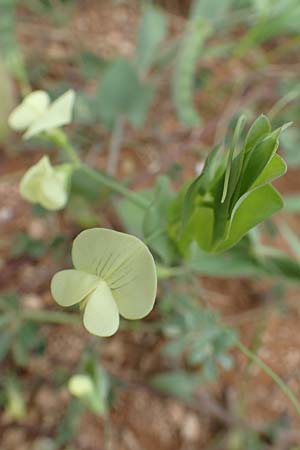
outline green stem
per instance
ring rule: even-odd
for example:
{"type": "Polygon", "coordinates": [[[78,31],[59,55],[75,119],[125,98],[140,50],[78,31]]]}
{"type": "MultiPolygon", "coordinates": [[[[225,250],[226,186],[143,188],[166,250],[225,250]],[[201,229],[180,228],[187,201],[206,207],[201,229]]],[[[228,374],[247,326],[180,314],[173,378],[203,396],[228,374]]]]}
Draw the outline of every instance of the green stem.
{"type": "Polygon", "coordinates": [[[240,350],[247,358],[251,360],[269,376],[271,377],[273,381],[277,384],[281,391],[286,395],[293,405],[299,416],[300,416],[300,403],[294,394],[284,381],[282,380],[278,374],[277,374],[266,364],[254,353],[246,347],[238,340],[237,346],[240,350]]]}
{"type": "Polygon", "coordinates": [[[269,110],[268,115],[269,118],[272,119],[283,109],[291,102],[295,100],[300,94],[299,90],[293,90],[291,91],[290,91],[276,102],[274,106],[269,110]]]}
{"type": "Polygon", "coordinates": [[[109,151],[107,163],[107,173],[113,176],[116,174],[120,153],[121,146],[123,135],[125,120],[122,116],[117,121],[112,133],[109,151]]]}
{"type": "Polygon", "coordinates": [[[80,316],[75,314],[66,313],[57,311],[26,309],[21,313],[21,318],[24,320],[29,320],[37,322],[49,323],[56,324],[73,324],[77,325],[81,323],[80,316]]]}
{"type": "Polygon", "coordinates": [[[60,148],[65,151],[70,161],[76,166],[77,166],[81,165],[81,161],[74,148],[68,139],[67,135],[61,130],[57,128],[58,129],[54,129],[47,133],[48,136],[54,144],[60,148]]]}
{"type": "Polygon", "coordinates": [[[92,179],[104,185],[113,191],[118,193],[122,195],[133,203],[137,206],[143,209],[147,209],[150,203],[141,195],[135,192],[130,190],[123,185],[112,177],[103,173],[104,172],[97,171],[83,164],[80,167],[82,171],[92,179]]]}
{"type": "Polygon", "coordinates": [[[85,174],[91,178],[107,187],[113,191],[118,193],[122,195],[133,203],[137,206],[143,209],[147,209],[150,203],[141,195],[137,193],[126,188],[123,184],[116,180],[112,177],[103,173],[103,172],[95,170],[82,163],[74,148],[63,131],[59,129],[55,129],[48,133],[48,137],[50,138],[52,142],[60,148],[65,151],[69,159],[73,164],[75,168],[80,168],[85,174]]]}

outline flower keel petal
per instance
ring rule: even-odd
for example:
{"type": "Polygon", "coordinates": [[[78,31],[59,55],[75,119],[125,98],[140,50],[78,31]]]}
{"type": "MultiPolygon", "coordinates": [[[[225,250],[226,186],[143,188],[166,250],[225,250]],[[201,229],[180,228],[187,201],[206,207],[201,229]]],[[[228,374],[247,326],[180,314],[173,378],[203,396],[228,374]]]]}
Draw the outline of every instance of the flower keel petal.
{"type": "Polygon", "coordinates": [[[117,305],[108,286],[104,281],[100,281],[100,283],[94,292],[93,291],[87,299],[87,303],[84,311],[83,322],[86,329],[91,333],[95,335],[105,337],[113,335],[119,329],[119,314],[117,305]]]}

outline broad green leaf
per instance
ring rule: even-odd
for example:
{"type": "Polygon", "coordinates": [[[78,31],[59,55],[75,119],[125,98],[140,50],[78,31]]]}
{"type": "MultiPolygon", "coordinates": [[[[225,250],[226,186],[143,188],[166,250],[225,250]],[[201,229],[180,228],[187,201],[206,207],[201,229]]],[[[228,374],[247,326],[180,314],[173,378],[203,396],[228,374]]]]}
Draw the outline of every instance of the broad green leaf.
{"type": "Polygon", "coordinates": [[[287,281],[299,283],[300,277],[300,265],[299,261],[295,261],[288,256],[281,252],[277,252],[279,253],[265,258],[262,258],[260,262],[263,268],[265,269],[266,273],[272,276],[281,277],[287,280],[287,281]]]}
{"type": "MultiPolygon", "coordinates": [[[[115,207],[124,229],[129,233],[141,238],[143,237],[144,211],[138,206],[133,203],[129,200],[125,198],[115,201],[115,207]]],[[[146,191],[139,191],[139,194],[149,201],[149,205],[153,200],[153,190],[148,190],[146,191]]]]}
{"type": "Polygon", "coordinates": [[[192,398],[194,393],[197,388],[201,383],[201,379],[199,374],[195,374],[182,371],[174,372],[167,372],[158,374],[153,377],[150,381],[151,386],[163,392],[188,400],[192,398]]]}
{"type": "Polygon", "coordinates": [[[128,112],[128,118],[134,127],[138,128],[142,126],[146,120],[149,109],[153,100],[155,91],[154,86],[149,84],[150,83],[145,83],[141,84],[139,93],[136,96],[128,112]]]}
{"type": "Polygon", "coordinates": [[[276,153],[265,167],[253,184],[252,184],[250,188],[251,190],[258,187],[271,182],[277,178],[285,174],[287,169],[287,167],[285,161],[277,154],[276,153]]]}
{"type": "Polygon", "coordinates": [[[195,212],[195,220],[197,224],[197,230],[196,239],[200,247],[205,250],[210,250],[212,242],[213,233],[214,217],[213,211],[211,208],[199,207],[195,212]]]}
{"type": "Polygon", "coordinates": [[[21,131],[25,130],[29,127],[46,112],[48,107],[50,103],[50,99],[48,95],[45,91],[38,90],[26,96],[22,103],[14,109],[9,118],[9,124],[11,128],[17,131],[21,131]]]}
{"type": "Polygon", "coordinates": [[[5,359],[6,356],[13,342],[13,338],[14,338],[13,334],[11,332],[7,332],[5,333],[1,333],[0,338],[0,362],[5,359]]]}
{"type": "Polygon", "coordinates": [[[150,5],[146,7],[140,23],[138,34],[136,57],[136,64],[140,72],[141,71],[147,71],[150,67],[157,55],[158,46],[165,36],[166,32],[166,21],[165,16],[161,10],[156,7],[150,5]]]}
{"type": "Polygon", "coordinates": [[[293,195],[285,196],[284,199],[284,211],[288,213],[300,213],[300,195],[296,194],[291,194],[293,195]]]}
{"type": "Polygon", "coordinates": [[[84,231],[78,235],[73,244],[72,255],[73,263],[76,269],[96,275],[105,281],[108,285],[118,306],[120,314],[127,319],[136,319],[141,318],[148,314],[153,307],[155,301],[157,281],[155,264],[152,255],[144,243],[137,238],[126,234],[107,229],[101,229],[96,228],[84,231]]]}
{"type": "Polygon", "coordinates": [[[242,195],[246,192],[260,175],[274,155],[279,145],[278,135],[272,133],[262,141],[250,152],[252,153],[248,153],[249,157],[243,171],[240,192],[239,194],[242,195]]]}
{"type": "Polygon", "coordinates": [[[246,137],[245,146],[245,151],[247,152],[251,150],[254,146],[268,134],[271,132],[271,125],[269,119],[264,115],[260,115],[254,122],[250,128],[250,129],[246,137]]]}
{"type": "Polygon", "coordinates": [[[92,52],[88,51],[82,51],[79,56],[79,60],[80,68],[85,78],[98,78],[100,73],[106,68],[109,63],[107,60],[92,52]]]}
{"type": "Polygon", "coordinates": [[[215,217],[214,224],[213,241],[216,242],[224,238],[224,234],[226,230],[226,224],[232,208],[232,202],[235,198],[237,188],[240,182],[240,180],[244,163],[245,153],[245,149],[244,145],[238,153],[239,142],[241,134],[245,124],[246,119],[244,115],[241,115],[237,122],[228,154],[226,169],[221,181],[217,186],[214,202],[214,213],[215,217]]]}
{"type": "Polygon", "coordinates": [[[213,210],[210,208],[200,206],[195,209],[191,217],[184,230],[180,235],[180,239],[178,243],[181,249],[185,252],[189,245],[193,240],[196,240],[199,246],[208,252],[211,248],[213,232],[213,227],[214,217],[213,210]]]}
{"type": "Polygon", "coordinates": [[[101,280],[98,284],[97,288],[87,297],[83,317],[83,322],[86,329],[91,333],[95,335],[104,337],[113,335],[119,329],[119,313],[117,305],[111,290],[105,282],[101,280]]]}
{"type": "Polygon", "coordinates": [[[191,18],[197,17],[201,17],[210,21],[223,20],[225,15],[229,9],[232,2],[232,0],[222,0],[222,3],[218,0],[194,0],[192,6],[190,14],[191,18]]]}
{"type": "Polygon", "coordinates": [[[52,295],[57,303],[62,306],[71,306],[76,304],[80,302],[86,298],[92,291],[94,291],[99,283],[99,278],[94,275],[84,272],[77,270],[70,269],[61,271],[55,274],[51,282],[51,291],[52,295]]]}
{"type": "Polygon", "coordinates": [[[218,244],[215,250],[218,251],[223,251],[231,247],[235,244],[252,228],[279,210],[283,207],[283,202],[281,197],[278,193],[272,186],[267,184],[254,190],[249,193],[244,194],[238,201],[233,210],[229,225],[228,238],[224,241],[218,244]]]}
{"type": "Polygon", "coordinates": [[[73,90],[69,90],[53,102],[41,116],[35,120],[29,127],[27,131],[24,136],[25,140],[44,131],[48,131],[54,128],[56,128],[70,123],[72,119],[72,112],[75,100],[75,93],[73,90]]]}
{"type": "Polygon", "coordinates": [[[162,176],[157,179],[154,195],[154,199],[147,210],[144,217],[143,224],[144,237],[149,247],[159,255],[165,264],[170,265],[176,257],[176,253],[174,245],[167,234],[168,220],[167,221],[169,207],[174,195],[171,190],[169,180],[167,176],[162,176]]]}
{"type": "Polygon", "coordinates": [[[225,172],[223,190],[221,199],[221,203],[224,203],[227,195],[230,199],[235,188],[239,178],[242,167],[244,156],[244,151],[243,149],[235,159],[238,163],[234,171],[232,168],[234,155],[236,152],[240,137],[246,120],[245,116],[241,115],[239,118],[235,128],[231,146],[230,147],[228,154],[227,164],[225,172]]]}
{"type": "Polygon", "coordinates": [[[134,126],[140,126],[144,121],[153,96],[153,88],[150,84],[142,83],[139,79],[135,67],[125,60],[118,59],[111,64],[104,73],[96,93],[98,101],[99,114],[101,118],[107,126],[112,127],[120,116],[124,116],[128,118],[134,126]]]}
{"type": "Polygon", "coordinates": [[[210,276],[231,277],[236,277],[260,275],[264,275],[264,271],[260,269],[259,265],[251,255],[249,255],[247,251],[241,250],[236,247],[225,252],[218,254],[210,254],[204,251],[199,248],[195,248],[186,264],[189,269],[199,274],[210,276]]]}
{"type": "Polygon", "coordinates": [[[298,151],[298,147],[300,139],[300,130],[296,128],[291,128],[286,131],[283,135],[281,139],[281,146],[283,155],[285,160],[286,160],[289,167],[300,167],[300,152],[298,151]]]}
{"type": "Polygon", "coordinates": [[[202,172],[192,183],[188,189],[184,198],[183,208],[183,212],[182,221],[184,227],[192,213],[196,197],[199,194],[205,195],[205,193],[209,190],[211,182],[215,178],[217,174],[217,170],[219,166],[219,162],[221,146],[217,144],[213,149],[205,160],[205,164],[202,172]]]}

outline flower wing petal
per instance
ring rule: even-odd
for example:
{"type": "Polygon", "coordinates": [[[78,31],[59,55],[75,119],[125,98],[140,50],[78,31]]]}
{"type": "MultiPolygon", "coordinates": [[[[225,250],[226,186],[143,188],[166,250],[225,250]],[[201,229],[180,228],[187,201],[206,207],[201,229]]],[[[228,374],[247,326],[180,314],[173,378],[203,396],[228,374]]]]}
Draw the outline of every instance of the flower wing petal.
{"type": "Polygon", "coordinates": [[[118,330],[119,324],[119,313],[118,308],[111,291],[105,282],[102,281],[94,291],[88,296],[83,318],[84,326],[92,334],[105,337],[113,335],[118,330]]]}
{"type": "Polygon", "coordinates": [[[156,268],[152,255],[144,243],[136,237],[122,233],[107,229],[96,228],[84,231],[78,235],[74,242],[72,253],[73,263],[76,268],[97,275],[106,281],[110,288],[116,301],[121,315],[129,319],[136,319],[141,318],[148,314],[153,307],[156,295],[157,283],[156,268]]]}
{"type": "Polygon", "coordinates": [[[42,116],[47,109],[49,105],[50,101],[48,94],[44,91],[38,90],[26,96],[22,103],[13,110],[9,117],[8,121],[11,128],[18,131],[21,131],[26,129],[30,126],[41,116],[42,116]]]}
{"type": "Polygon", "coordinates": [[[72,118],[72,112],[75,99],[75,93],[72,89],[64,93],[64,94],[54,101],[41,117],[33,123],[29,128],[24,137],[27,139],[43,131],[51,130],[51,129],[65,125],[71,122],[72,118]]]}
{"type": "Polygon", "coordinates": [[[92,291],[96,289],[99,280],[97,277],[81,271],[71,269],[61,271],[55,274],[51,282],[51,292],[53,297],[58,304],[65,307],[74,305],[74,304],[78,303],[87,297],[92,291]]]}

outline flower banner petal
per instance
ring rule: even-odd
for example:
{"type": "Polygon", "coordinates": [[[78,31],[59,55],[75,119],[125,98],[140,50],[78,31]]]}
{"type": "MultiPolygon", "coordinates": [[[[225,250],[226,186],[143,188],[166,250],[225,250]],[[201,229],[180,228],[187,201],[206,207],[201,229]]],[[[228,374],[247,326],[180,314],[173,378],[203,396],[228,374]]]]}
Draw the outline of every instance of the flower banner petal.
{"type": "Polygon", "coordinates": [[[86,329],[91,333],[95,335],[104,337],[113,335],[118,330],[119,324],[119,313],[118,308],[111,291],[105,282],[103,280],[94,291],[88,296],[83,318],[83,322],[86,329]]]}
{"type": "Polygon", "coordinates": [[[146,245],[136,237],[107,229],[96,228],[84,231],[78,235],[74,242],[72,252],[73,265],[79,270],[82,270],[101,277],[109,286],[117,303],[121,315],[128,319],[138,319],[143,317],[149,313],[153,307],[156,294],[157,284],[156,267],[152,256],[146,245]]]}
{"type": "Polygon", "coordinates": [[[51,282],[51,291],[52,295],[57,303],[62,306],[71,306],[78,303],[86,298],[97,286],[99,279],[95,276],[79,271],[73,269],[61,271],[55,274],[51,282]]]}
{"type": "Polygon", "coordinates": [[[71,122],[72,118],[72,112],[75,99],[75,93],[73,90],[69,90],[61,96],[51,104],[47,111],[31,125],[27,131],[24,136],[27,139],[44,131],[50,130],[67,124],[71,122]]]}

